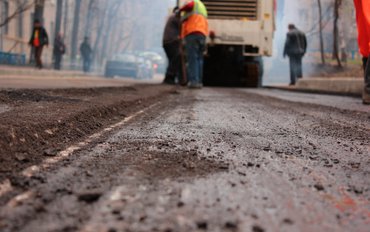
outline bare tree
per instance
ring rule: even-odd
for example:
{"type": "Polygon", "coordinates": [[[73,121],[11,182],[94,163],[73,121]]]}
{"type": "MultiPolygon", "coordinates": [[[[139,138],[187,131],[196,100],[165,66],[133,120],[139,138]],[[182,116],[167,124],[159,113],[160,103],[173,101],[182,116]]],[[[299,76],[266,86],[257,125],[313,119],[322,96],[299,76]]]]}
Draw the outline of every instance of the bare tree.
{"type": "Polygon", "coordinates": [[[44,11],[45,1],[46,0],[35,0],[34,18],[35,19],[37,19],[43,22],[44,11]]]}
{"type": "Polygon", "coordinates": [[[102,33],[101,33],[103,29],[105,24],[106,16],[108,9],[107,4],[104,4],[100,10],[98,16],[97,14],[98,19],[99,17],[98,24],[96,31],[96,39],[94,44],[93,53],[93,58],[92,56],[93,63],[95,62],[98,55],[98,48],[100,44],[101,38],[102,33]]]}
{"type": "Polygon", "coordinates": [[[107,19],[108,17],[107,23],[107,27],[103,40],[103,45],[101,55],[99,62],[103,62],[101,61],[106,57],[108,48],[109,38],[111,35],[113,27],[113,23],[116,19],[118,11],[120,8],[123,2],[124,1],[118,0],[117,0],[113,2],[110,2],[111,4],[107,13],[107,19]]]}
{"type": "Polygon", "coordinates": [[[90,37],[91,30],[92,18],[92,17],[94,10],[93,8],[96,2],[95,0],[90,0],[89,3],[88,8],[85,28],[85,32],[84,33],[85,37],[90,37]]]}
{"type": "MultiPolygon", "coordinates": [[[[3,20],[0,23],[0,27],[2,27],[6,25],[12,20],[16,18],[17,16],[30,9],[35,5],[36,0],[34,0],[30,2],[22,1],[24,2],[19,2],[15,10],[8,16],[4,19],[0,19],[1,20],[3,20]]],[[[4,1],[0,1],[1,2],[3,2],[4,1]]]]}
{"type": "Polygon", "coordinates": [[[57,0],[56,16],[55,21],[55,39],[59,33],[60,33],[61,29],[62,13],[63,9],[63,0],[57,0]]]}
{"type": "Polygon", "coordinates": [[[63,25],[63,31],[66,37],[67,34],[68,28],[68,20],[69,4],[69,0],[65,0],[64,9],[64,14],[63,18],[64,16],[63,25]]]}
{"type": "Polygon", "coordinates": [[[334,0],[334,12],[333,31],[333,59],[335,59],[339,68],[342,68],[342,64],[339,55],[339,32],[338,28],[339,12],[340,7],[342,3],[342,0],[334,0]]]}
{"type": "Polygon", "coordinates": [[[325,64],[325,60],[324,47],[323,32],[323,28],[322,11],[322,7],[321,0],[317,0],[319,13],[319,28],[320,46],[321,60],[323,65],[325,64]]]}
{"type": "Polygon", "coordinates": [[[75,3],[75,7],[74,16],[72,33],[71,48],[71,57],[72,63],[74,63],[76,59],[78,46],[78,40],[80,16],[81,0],[76,0],[75,3]]]}

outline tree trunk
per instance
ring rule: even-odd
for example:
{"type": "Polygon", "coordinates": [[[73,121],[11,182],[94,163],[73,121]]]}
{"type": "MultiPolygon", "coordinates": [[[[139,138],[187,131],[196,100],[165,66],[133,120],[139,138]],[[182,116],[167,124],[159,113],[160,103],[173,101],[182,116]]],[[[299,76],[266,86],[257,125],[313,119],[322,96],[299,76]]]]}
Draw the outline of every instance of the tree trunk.
{"type": "Polygon", "coordinates": [[[56,38],[61,31],[62,12],[63,10],[63,0],[57,0],[56,19],[55,17],[55,34],[54,32],[55,37],[53,38],[56,38]]]}
{"type": "Polygon", "coordinates": [[[117,15],[119,9],[122,3],[123,2],[117,1],[115,2],[113,2],[109,9],[107,13],[108,21],[107,29],[105,30],[105,34],[103,40],[103,46],[101,51],[101,55],[99,61],[99,63],[102,63],[104,58],[106,58],[107,54],[107,50],[109,46],[109,38],[111,37],[112,31],[113,22],[114,22],[117,15]]]}
{"type": "Polygon", "coordinates": [[[69,0],[65,0],[64,13],[64,19],[63,23],[64,23],[63,27],[63,31],[65,36],[66,37],[68,33],[68,20],[69,4],[69,0]]]}
{"type": "Polygon", "coordinates": [[[98,53],[98,49],[100,42],[103,28],[104,28],[106,16],[108,9],[108,8],[105,3],[105,8],[103,10],[102,16],[100,20],[98,20],[99,24],[97,29],[96,32],[96,39],[94,44],[93,53],[92,62],[93,64],[96,60],[98,53]]]}
{"type": "Polygon", "coordinates": [[[324,47],[323,32],[322,15],[322,9],[321,0],[317,0],[318,4],[319,16],[319,26],[320,42],[320,46],[321,60],[323,65],[325,64],[325,60],[324,47]]]}
{"type": "Polygon", "coordinates": [[[109,37],[111,36],[112,28],[112,23],[113,19],[111,18],[109,18],[108,21],[108,27],[105,32],[104,38],[103,39],[103,43],[102,47],[101,54],[99,61],[99,63],[102,63],[104,58],[106,57],[107,50],[109,41],[109,37]]]}
{"type": "Polygon", "coordinates": [[[93,7],[95,2],[95,0],[90,0],[88,7],[88,11],[86,20],[85,31],[84,33],[85,37],[90,37],[91,27],[93,11],[93,7]]]}
{"type": "Polygon", "coordinates": [[[334,18],[333,43],[333,60],[334,58],[337,62],[338,67],[342,68],[342,64],[339,55],[339,32],[338,27],[339,13],[339,9],[341,5],[341,0],[335,0],[334,5],[334,18]]]}
{"type": "Polygon", "coordinates": [[[37,0],[35,4],[34,15],[34,20],[37,19],[41,21],[43,24],[43,20],[44,10],[45,0],[37,0]]]}
{"type": "Polygon", "coordinates": [[[71,60],[73,64],[75,63],[77,54],[78,44],[79,41],[78,40],[79,24],[80,20],[79,15],[80,17],[81,0],[76,0],[75,3],[76,4],[75,7],[74,16],[72,33],[71,50],[71,60]]]}

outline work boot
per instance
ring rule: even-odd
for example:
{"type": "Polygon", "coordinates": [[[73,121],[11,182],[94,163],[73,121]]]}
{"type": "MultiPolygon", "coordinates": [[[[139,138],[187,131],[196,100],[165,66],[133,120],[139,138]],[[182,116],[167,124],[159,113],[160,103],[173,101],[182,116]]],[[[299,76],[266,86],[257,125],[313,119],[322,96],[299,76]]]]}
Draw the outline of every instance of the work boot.
{"type": "Polygon", "coordinates": [[[166,76],[163,82],[162,81],[163,84],[174,85],[176,84],[175,79],[173,76],[167,75],[166,76]]]}
{"type": "Polygon", "coordinates": [[[363,58],[364,73],[364,77],[365,83],[363,93],[363,104],[370,104],[370,59],[367,58],[363,58]]]}
{"type": "Polygon", "coordinates": [[[191,89],[202,89],[203,85],[203,84],[195,82],[189,82],[188,84],[188,88],[191,89]]]}

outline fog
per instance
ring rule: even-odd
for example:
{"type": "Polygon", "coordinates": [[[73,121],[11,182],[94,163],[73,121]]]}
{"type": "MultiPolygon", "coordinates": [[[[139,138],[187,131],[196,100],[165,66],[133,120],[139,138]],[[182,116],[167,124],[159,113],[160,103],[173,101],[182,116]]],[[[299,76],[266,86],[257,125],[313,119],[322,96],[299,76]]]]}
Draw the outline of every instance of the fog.
{"type": "Polygon", "coordinates": [[[101,71],[104,62],[119,53],[139,51],[154,51],[163,55],[162,44],[162,35],[167,16],[176,3],[172,0],[78,0],[74,1],[70,0],[64,0],[62,10],[63,12],[60,20],[61,26],[61,31],[64,35],[64,39],[67,46],[67,54],[64,59],[66,65],[72,68],[82,62],[78,49],[85,37],[89,37],[90,42],[93,52],[93,66],[95,71],[101,71]]]}
{"type": "MultiPolygon", "coordinates": [[[[265,71],[264,76],[264,84],[284,84],[289,83],[289,58],[283,59],[283,52],[286,36],[288,24],[293,23],[302,31],[306,34],[308,42],[308,51],[303,60],[303,76],[315,76],[320,75],[322,70],[326,68],[330,69],[337,64],[332,60],[333,44],[333,24],[334,0],[321,0],[322,8],[322,18],[324,47],[326,62],[326,66],[321,65],[319,41],[319,16],[318,1],[277,0],[277,5],[276,28],[274,40],[274,49],[273,56],[268,58],[264,58],[265,71]]],[[[348,60],[355,60],[359,58],[357,43],[357,34],[355,22],[355,16],[354,12],[353,1],[343,1],[339,11],[339,20],[338,24],[339,30],[339,47],[341,51],[340,55],[343,60],[343,65],[346,66],[348,60]]]]}
{"type": "MultiPolygon", "coordinates": [[[[80,68],[81,58],[79,47],[85,37],[89,37],[93,53],[93,67],[95,71],[101,71],[106,61],[116,54],[131,51],[154,51],[163,55],[162,42],[162,35],[167,16],[176,4],[177,0],[45,0],[37,2],[44,2],[44,6],[36,8],[32,14],[23,16],[26,20],[39,14],[35,11],[41,8],[43,22],[50,35],[52,42],[59,31],[63,34],[67,50],[63,63],[66,68],[80,68]]],[[[307,0],[277,0],[276,32],[275,33],[273,58],[264,58],[265,74],[265,83],[285,83],[289,81],[288,59],[283,59],[282,55],[288,23],[295,23],[299,29],[307,33],[309,53],[304,59],[304,74],[310,74],[316,71],[315,63],[320,63],[318,36],[318,12],[317,1],[307,0]]],[[[342,53],[354,59],[358,58],[356,43],[356,31],[352,1],[342,1],[340,12],[339,28],[340,46],[342,53]]],[[[327,59],[330,60],[333,46],[333,0],[321,0],[322,4],[324,47],[327,59]]],[[[50,51],[46,51],[44,55],[51,61],[50,51]]],[[[28,29],[23,34],[30,34],[28,29]]],[[[18,25],[14,19],[13,25],[18,25]]],[[[25,2],[32,2],[32,0],[25,0],[25,2]]],[[[26,24],[23,28],[28,28],[26,24]]]]}

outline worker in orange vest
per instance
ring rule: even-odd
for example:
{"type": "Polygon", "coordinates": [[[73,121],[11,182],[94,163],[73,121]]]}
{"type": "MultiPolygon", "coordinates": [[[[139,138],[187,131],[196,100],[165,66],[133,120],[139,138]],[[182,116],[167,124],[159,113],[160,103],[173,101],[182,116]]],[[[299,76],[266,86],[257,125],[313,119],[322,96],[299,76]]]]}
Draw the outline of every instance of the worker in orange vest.
{"type": "Polygon", "coordinates": [[[363,93],[363,104],[370,104],[370,61],[369,57],[370,53],[370,0],[354,0],[356,11],[356,16],[358,31],[358,41],[360,52],[363,57],[363,62],[365,81],[365,87],[363,93]]]}
{"type": "Polygon", "coordinates": [[[207,10],[204,4],[199,0],[192,0],[185,4],[180,10],[182,13],[182,27],[181,36],[185,41],[185,45],[187,57],[188,65],[188,70],[187,74],[188,78],[188,84],[189,88],[202,88],[203,84],[203,54],[206,48],[206,37],[208,34],[208,29],[207,10]]]}

